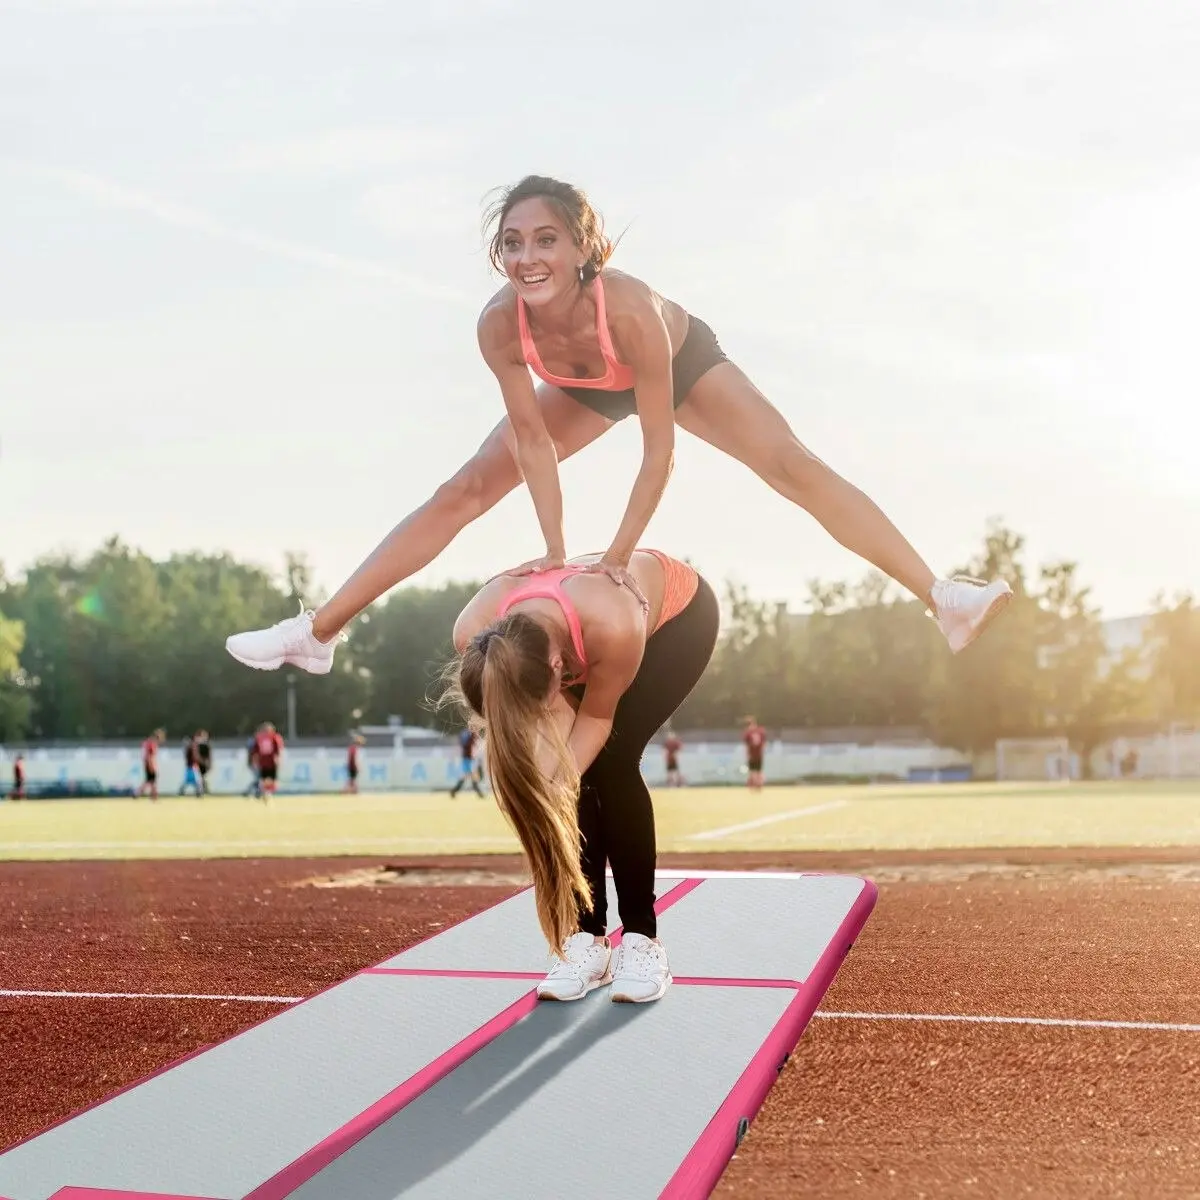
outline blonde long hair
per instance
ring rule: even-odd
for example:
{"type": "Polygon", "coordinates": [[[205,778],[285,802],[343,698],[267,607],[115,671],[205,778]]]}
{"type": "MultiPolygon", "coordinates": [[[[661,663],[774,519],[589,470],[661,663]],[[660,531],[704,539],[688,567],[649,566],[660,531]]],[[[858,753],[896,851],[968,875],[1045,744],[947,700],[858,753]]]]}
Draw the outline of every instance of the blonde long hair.
{"type": "Polygon", "coordinates": [[[579,908],[592,911],[591,891],[582,870],[578,809],[580,778],[574,759],[557,725],[550,719],[551,688],[554,682],[548,633],[527,614],[510,613],[475,637],[446,667],[442,703],[456,702],[462,707],[471,727],[485,739],[490,779],[500,808],[519,839],[532,873],[538,921],[554,953],[563,956],[565,939],[578,929],[579,908]],[[554,778],[549,780],[539,767],[536,754],[541,737],[549,741],[556,767],[554,778]]]}

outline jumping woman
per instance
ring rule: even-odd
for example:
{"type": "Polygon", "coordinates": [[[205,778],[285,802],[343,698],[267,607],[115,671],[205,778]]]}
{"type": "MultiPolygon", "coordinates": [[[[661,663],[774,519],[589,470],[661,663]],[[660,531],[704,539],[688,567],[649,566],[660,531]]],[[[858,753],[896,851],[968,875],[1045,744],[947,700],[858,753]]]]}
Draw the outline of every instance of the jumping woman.
{"type": "Polygon", "coordinates": [[[618,421],[635,414],[643,434],[643,456],[625,511],[610,546],[588,570],[630,587],[630,558],[659,503],[673,467],[676,424],[747,465],[772,488],[811,514],[838,542],[877,567],[925,603],[955,654],[973,641],[1013,596],[1008,583],[938,578],[873,501],[802,445],[781,414],[725,354],[708,325],[640,280],[606,266],[614,249],[586,195],[572,184],[532,175],[504,192],[484,219],[491,231],[490,260],[508,280],[483,308],[476,327],[481,354],[497,379],[507,413],[470,460],[425,503],[395,527],[327,603],[271,627],[230,636],[226,647],[237,660],[260,669],[275,669],[286,662],[314,673],[328,673],[343,627],[381,595],[434,560],[466,525],[488,511],[524,479],[545,539],[545,556],[522,569],[559,568],[566,556],[558,464],[594,441],[618,421]]]}
{"type": "Polygon", "coordinates": [[[537,917],[556,961],[537,991],[542,999],[570,1001],[610,982],[612,1001],[642,1003],[660,999],[672,981],[667,953],[657,936],[654,884],[656,849],[653,804],[639,766],[646,747],[699,681],[711,657],[718,633],[720,607],[712,590],[693,568],[658,551],[637,549],[626,558],[630,587],[617,588],[593,570],[601,555],[584,556],[558,568],[498,576],[485,584],[457,618],[453,638],[457,653],[445,672],[451,685],[444,698],[458,702],[487,745],[493,792],[524,850],[533,879],[537,917]],[[623,933],[615,954],[607,937],[605,863],[611,864],[623,933]]]}

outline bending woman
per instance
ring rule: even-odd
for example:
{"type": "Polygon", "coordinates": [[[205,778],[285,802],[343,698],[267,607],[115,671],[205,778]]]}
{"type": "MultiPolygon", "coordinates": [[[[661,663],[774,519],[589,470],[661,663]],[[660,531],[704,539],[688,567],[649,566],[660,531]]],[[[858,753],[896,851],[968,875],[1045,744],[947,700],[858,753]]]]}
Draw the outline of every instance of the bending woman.
{"type": "Polygon", "coordinates": [[[486,304],[477,323],[481,354],[497,379],[507,413],[468,463],[390,533],[326,604],[266,629],[231,636],[226,647],[237,660],[262,670],[288,663],[318,674],[329,671],[341,629],[379,596],[432,561],[467,524],[489,510],[524,478],[545,538],[545,555],[527,568],[560,566],[566,560],[558,463],[591,443],[618,421],[635,414],[643,434],[643,457],[623,516],[610,545],[590,569],[628,586],[630,557],[659,503],[673,467],[675,424],[749,466],[768,485],[811,514],[837,541],[897,581],[926,605],[955,653],[970,643],[1012,598],[1008,583],[938,578],[874,502],[805,447],[778,411],[722,350],[708,325],[637,278],[606,266],[614,248],[585,194],[569,183],[531,175],[505,193],[489,215],[494,226],[489,256],[508,281],[486,304]]]}
{"type": "Polygon", "coordinates": [[[710,587],[691,567],[654,550],[635,550],[629,558],[630,588],[618,588],[592,570],[600,555],[588,555],[560,568],[520,575],[505,573],[486,583],[461,613],[453,629],[457,655],[448,668],[448,699],[457,700],[486,741],[493,792],[522,845],[532,874],[538,920],[557,961],[537,990],[543,999],[570,1001],[612,982],[611,1000],[638,1003],[660,999],[671,982],[668,955],[657,936],[654,883],[656,851],[653,803],[639,767],[644,749],[699,681],[712,655],[719,627],[719,605],[710,587]],[[623,933],[615,954],[607,937],[605,863],[611,864],[623,933]]]}

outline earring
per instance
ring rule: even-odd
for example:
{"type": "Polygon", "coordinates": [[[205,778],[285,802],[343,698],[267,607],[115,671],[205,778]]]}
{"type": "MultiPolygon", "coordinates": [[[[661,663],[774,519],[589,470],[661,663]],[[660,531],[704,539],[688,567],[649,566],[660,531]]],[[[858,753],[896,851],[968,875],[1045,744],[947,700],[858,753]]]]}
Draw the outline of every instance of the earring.
{"type": "Polygon", "coordinates": [[[580,265],[578,269],[578,279],[581,284],[585,282],[584,267],[583,265],[580,265]]]}

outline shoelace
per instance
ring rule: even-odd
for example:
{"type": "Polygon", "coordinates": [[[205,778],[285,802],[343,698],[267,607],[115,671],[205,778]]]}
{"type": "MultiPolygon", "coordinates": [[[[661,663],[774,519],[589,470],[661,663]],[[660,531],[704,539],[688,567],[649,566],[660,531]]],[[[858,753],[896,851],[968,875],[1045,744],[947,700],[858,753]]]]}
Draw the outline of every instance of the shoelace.
{"type": "MultiPolygon", "coordinates": [[[[308,632],[311,632],[311,621],[315,619],[316,614],[315,610],[307,609],[304,604],[303,600],[299,600],[300,611],[297,616],[301,617],[308,616],[310,619],[310,624],[308,632]]],[[[294,617],[284,619],[276,624],[275,628],[280,628],[292,625],[290,624],[298,619],[294,617]]],[[[344,643],[348,642],[348,636],[344,630],[337,632],[334,640],[344,643]]]]}
{"type": "Polygon", "coordinates": [[[547,975],[547,979],[556,979],[571,978],[575,979],[582,978],[586,964],[567,960],[557,959],[547,975]]]}
{"type": "MultiPolygon", "coordinates": [[[[988,586],[986,581],[964,574],[957,574],[949,578],[948,582],[973,584],[981,588],[988,586]]],[[[959,607],[956,597],[952,597],[944,607],[937,610],[929,609],[926,615],[936,620],[939,615],[955,611],[959,607]]]]}
{"type": "Polygon", "coordinates": [[[653,942],[646,945],[638,945],[631,947],[622,944],[617,951],[618,959],[614,972],[614,978],[618,975],[623,978],[633,977],[642,980],[648,980],[660,961],[653,942]]]}
{"type": "Polygon", "coordinates": [[[553,965],[548,974],[548,978],[582,978],[583,974],[590,968],[592,960],[604,947],[596,947],[593,942],[579,948],[568,945],[566,959],[555,957],[553,965]]]}

